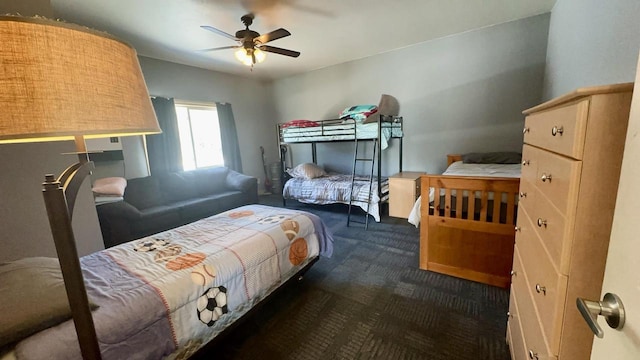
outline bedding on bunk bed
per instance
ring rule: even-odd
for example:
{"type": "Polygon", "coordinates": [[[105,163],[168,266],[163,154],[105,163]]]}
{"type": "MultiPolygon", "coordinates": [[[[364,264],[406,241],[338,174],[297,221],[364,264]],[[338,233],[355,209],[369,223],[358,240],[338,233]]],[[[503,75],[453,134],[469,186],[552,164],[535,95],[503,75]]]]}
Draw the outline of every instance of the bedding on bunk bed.
{"type": "MultiPolygon", "coordinates": [[[[297,178],[291,178],[285,184],[283,191],[283,197],[286,199],[293,199],[304,203],[315,204],[331,204],[336,203],[349,204],[349,200],[351,196],[351,188],[352,176],[344,174],[329,174],[328,176],[318,177],[313,179],[297,178]]],[[[356,176],[354,183],[354,200],[351,205],[356,205],[366,212],[368,195],[371,191],[371,200],[368,213],[373,216],[376,222],[380,222],[380,216],[379,203],[387,200],[388,196],[388,179],[383,179],[381,186],[383,195],[382,199],[377,193],[378,189],[378,183],[375,177],[370,185],[368,178],[356,176]]]]}
{"type": "MultiPolygon", "coordinates": [[[[456,161],[449,166],[442,175],[474,177],[497,177],[520,178],[521,174],[521,164],[493,164],[471,163],[465,163],[462,161],[456,161]]],[[[416,200],[407,220],[417,228],[420,223],[421,213],[421,196],[416,200]]],[[[429,202],[433,202],[435,197],[435,189],[429,188],[429,202]]],[[[493,194],[489,193],[489,200],[493,200],[493,194]]],[[[452,190],[452,196],[456,195],[455,190],[452,190]]],[[[442,189],[440,196],[444,195],[444,189],[442,189]]],[[[504,197],[501,202],[507,202],[504,197]]],[[[466,190],[463,196],[467,197],[466,190]]]]}
{"type": "MultiPolygon", "coordinates": [[[[100,307],[92,313],[103,359],[183,358],[208,342],[274,290],[319,255],[331,256],[333,239],[320,219],[315,215],[300,211],[256,205],[249,205],[222,213],[184,226],[104,250],[81,258],[89,298],[100,307]]],[[[76,359],[81,358],[73,322],[69,320],[28,337],[15,345],[13,354],[20,359],[76,359]]]]}
{"type": "MultiPolygon", "coordinates": [[[[298,127],[289,126],[291,127],[281,128],[281,136],[282,142],[289,143],[303,142],[326,141],[353,140],[356,136],[359,139],[374,139],[378,137],[378,123],[367,123],[357,122],[353,120],[345,120],[329,125],[298,127]]],[[[402,124],[393,122],[380,122],[382,136],[380,140],[382,149],[386,149],[389,146],[388,141],[391,137],[403,137],[402,124]]]]}

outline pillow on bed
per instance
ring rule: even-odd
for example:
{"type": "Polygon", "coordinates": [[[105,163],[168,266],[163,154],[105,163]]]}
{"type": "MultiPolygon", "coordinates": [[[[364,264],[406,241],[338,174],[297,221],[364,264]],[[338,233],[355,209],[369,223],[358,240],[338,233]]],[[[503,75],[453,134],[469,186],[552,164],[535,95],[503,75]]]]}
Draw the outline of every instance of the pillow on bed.
{"type": "Polygon", "coordinates": [[[127,184],[127,179],[120,177],[108,177],[106,178],[96,179],[92,188],[92,190],[95,194],[108,195],[118,196],[123,197],[127,184]]]}
{"type": "Polygon", "coordinates": [[[521,162],[522,154],[517,152],[490,152],[486,153],[470,153],[462,155],[462,159],[464,163],[489,164],[516,164],[521,162]]]}
{"type": "Polygon", "coordinates": [[[378,122],[380,118],[380,115],[386,115],[399,116],[399,103],[397,99],[391,95],[383,94],[381,97],[378,107],[378,112],[370,115],[362,122],[365,123],[378,122]]]}
{"type": "MultiPolygon", "coordinates": [[[[36,258],[26,258],[12,262],[0,264],[0,348],[8,344],[16,342],[37,332],[56,325],[71,318],[71,313],[58,260],[57,258],[34,257],[36,258]]],[[[90,303],[91,309],[97,309],[97,305],[90,303]]]]}
{"type": "Polygon", "coordinates": [[[295,178],[313,179],[319,177],[326,176],[327,174],[323,169],[315,164],[311,163],[304,163],[286,171],[291,176],[295,178]]]}

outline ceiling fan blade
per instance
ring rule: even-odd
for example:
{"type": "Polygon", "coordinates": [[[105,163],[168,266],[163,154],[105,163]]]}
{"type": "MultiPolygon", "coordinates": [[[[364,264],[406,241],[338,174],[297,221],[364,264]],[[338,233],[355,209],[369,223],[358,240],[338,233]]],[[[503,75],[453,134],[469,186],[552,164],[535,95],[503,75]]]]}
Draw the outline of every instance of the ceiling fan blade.
{"type": "Polygon", "coordinates": [[[201,52],[205,52],[221,50],[230,49],[238,48],[241,46],[223,46],[225,47],[221,47],[211,48],[199,50],[201,52]]]}
{"type": "Polygon", "coordinates": [[[259,43],[263,44],[291,35],[291,33],[285,29],[281,28],[278,29],[273,31],[259,36],[253,39],[259,43]]]}
{"type": "Polygon", "coordinates": [[[212,32],[217,34],[228,38],[232,40],[238,41],[241,40],[232,35],[223,31],[218,29],[211,26],[203,25],[204,26],[200,26],[201,28],[212,32]]]}
{"type": "Polygon", "coordinates": [[[262,51],[274,53],[278,54],[292,57],[297,58],[300,54],[300,52],[281,48],[265,45],[261,45],[263,46],[259,46],[259,47],[262,51]]]}

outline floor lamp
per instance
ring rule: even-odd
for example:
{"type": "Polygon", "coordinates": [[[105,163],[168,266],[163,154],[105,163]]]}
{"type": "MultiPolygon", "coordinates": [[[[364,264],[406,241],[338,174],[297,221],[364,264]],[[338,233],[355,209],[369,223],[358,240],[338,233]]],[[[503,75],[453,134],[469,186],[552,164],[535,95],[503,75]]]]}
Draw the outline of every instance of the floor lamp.
{"type": "Polygon", "coordinates": [[[38,18],[0,16],[0,116],[0,143],[75,140],[79,162],[66,169],[57,179],[52,175],[46,175],[43,187],[43,195],[82,355],[86,359],[100,359],[100,352],[75,243],[71,222],[76,197],[81,184],[90,173],[93,164],[88,160],[84,139],[91,138],[147,134],[160,132],[135,51],[132,47],[106,34],[75,25],[38,18]]]}

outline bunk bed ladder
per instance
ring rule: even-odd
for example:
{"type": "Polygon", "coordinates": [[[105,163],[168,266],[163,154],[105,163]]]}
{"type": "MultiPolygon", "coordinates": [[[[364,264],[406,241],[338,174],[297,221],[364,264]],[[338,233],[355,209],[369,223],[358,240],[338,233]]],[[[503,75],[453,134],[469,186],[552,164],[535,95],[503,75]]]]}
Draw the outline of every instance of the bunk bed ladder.
{"type": "Polygon", "coordinates": [[[372,195],[373,185],[373,176],[375,164],[376,155],[376,151],[378,147],[378,139],[374,139],[373,144],[373,153],[371,158],[363,157],[358,157],[358,147],[359,143],[356,136],[354,150],[354,160],[351,183],[351,190],[349,200],[347,226],[350,226],[351,219],[352,207],[354,199],[354,189],[356,174],[356,170],[358,162],[370,162],[371,164],[370,172],[368,180],[369,182],[369,188],[367,200],[367,205],[364,222],[355,221],[353,222],[363,223],[366,231],[368,229],[369,213],[372,195]]]}

